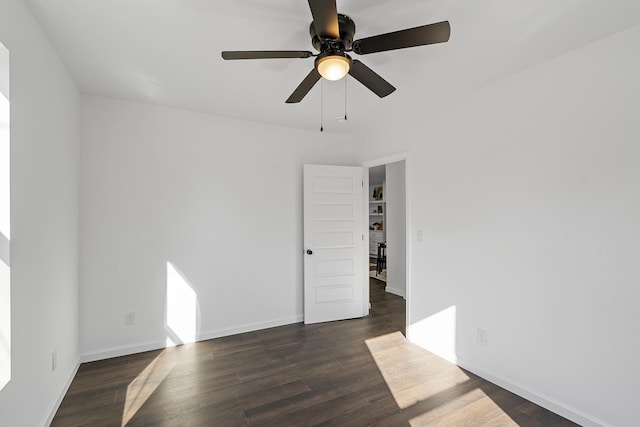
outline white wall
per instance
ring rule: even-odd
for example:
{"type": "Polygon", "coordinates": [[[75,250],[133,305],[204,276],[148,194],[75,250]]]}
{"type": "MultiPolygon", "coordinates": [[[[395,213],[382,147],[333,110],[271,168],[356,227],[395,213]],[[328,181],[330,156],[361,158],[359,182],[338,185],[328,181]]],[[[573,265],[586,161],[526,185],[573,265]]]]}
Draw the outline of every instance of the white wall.
{"type": "MultiPolygon", "coordinates": [[[[364,136],[368,160],[408,150],[410,201],[412,270],[410,296],[410,338],[428,348],[451,354],[462,364],[584,424],[636,425],[640,351],[638,336],[640,291],[640,167],[640,79],[640,28],[636,27],[575,51],[480,90],[434,114],[417,111],[398,111],[381,127],[364,136]],[[488,344],[485,348],[476,341],[477,327],[488,331],[488,344]],[[416,243],[416,231],[424,230],[424,244],[416,243]],[[440,347],[450,339],[450,349],[440,347]]],[[[422,96],[417,87],[414,96],[422,96]]]]}
{"type": "Polygon", "coordinates": [[[83,100],[81,210],[82,214],[81,307],[81,352],[89,359],[161,346],[172,333],[165,328],[167,262],[171,262],[183,275],[197,295],[197,332],[200,339],[302,320],[302,164],[307,163],[352,164],[351,141],[318,132],[306,132],[255,124],[177,110],[87,96],[83,100]],[[128,312],[136,312],[136,325],[125,327],[123,315],[128,312]]]}
{"type": "Polygon", "coordinates": [[[386,183],[385,187],[386,211],[387,259],[387,278],[386,291],[405,297],[406,293],[406,205],[405,182],[405,161],[401,161],[386,164],[386,183]]]}
{"type": "Polygon", "coordinates": [[[80,97],[77,89],[23,2],[18,0],[0,0],[0,41],[10,50],[11,134],[11,281],[12,371],[11,380],[0,393],[0,424],[10,426],[35,426],[44,424],[77,367],[78,355],[78,188],[79,166],[79,121],[80,97]],[[58,366],[54,373],[51,368],[51,353],[57,349],[58,366]]]}

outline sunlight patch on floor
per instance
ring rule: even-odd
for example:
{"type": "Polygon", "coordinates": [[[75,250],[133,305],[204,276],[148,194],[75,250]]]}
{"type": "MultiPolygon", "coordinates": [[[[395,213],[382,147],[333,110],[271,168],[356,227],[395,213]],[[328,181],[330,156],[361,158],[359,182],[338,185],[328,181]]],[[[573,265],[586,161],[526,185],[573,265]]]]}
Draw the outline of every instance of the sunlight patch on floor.
{"type": "MultiPolygon", "coordinates": [[[[476,388],[464,396],[460,396],[454,400],[460,399],[471,400],[474,402],[466,405],[462,411],[451,411],[450,414],[438,420],[437,425],[445,426],[475,425],[480,426],[487,425],[504,427],[515,426],[519,426],[502,408],[489,398],[486,395],[482,390],[476,388]]],[[[419,427],[434,426],[433,415],[427,412],[419,415],[411,419],[408,424],[412,427],[419,427]]],[[[449,403],[453,406],[457,403],[453,401],[449,403]]]]}
{"type": "Polygon", "coordinates": [[[438,425],[447,426],[472,425],[513,426],[518,425],[478,384],[476,377],[472,378],[459,367],[409,341],[399,331],[367,340],[365,342],[398,407],[412,416],[409,420],[409,425],[413,427],[438,425]]]}
{"type": "Polygon", "coordinates": [[[175,366],[177,362],[176,348],[169,348],[162,351],[127,387],[125,402],[122,419],[122,427],[126,426],[172,370],[175,366]]]}
{"type": "Polygon", "coordinates": [[[454,365],[444,361],[433,354],[408,341],[399,331],[364,341],[372,356],[399,408],[403,409],[450,389],[453,385],[466,382],[469,378],[461,369],[454,365]]]}

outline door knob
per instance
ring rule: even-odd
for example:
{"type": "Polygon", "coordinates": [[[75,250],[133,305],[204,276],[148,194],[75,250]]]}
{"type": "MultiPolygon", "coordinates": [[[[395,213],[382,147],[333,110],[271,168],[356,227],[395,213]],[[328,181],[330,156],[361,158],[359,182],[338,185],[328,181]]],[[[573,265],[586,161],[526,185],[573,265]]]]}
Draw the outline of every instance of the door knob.
{"type": "Polygon", "coordinates": [[[309,249],[307,249],[306,252],[308,255],[312,255],[313,253],[313,251],[309,249]]]}

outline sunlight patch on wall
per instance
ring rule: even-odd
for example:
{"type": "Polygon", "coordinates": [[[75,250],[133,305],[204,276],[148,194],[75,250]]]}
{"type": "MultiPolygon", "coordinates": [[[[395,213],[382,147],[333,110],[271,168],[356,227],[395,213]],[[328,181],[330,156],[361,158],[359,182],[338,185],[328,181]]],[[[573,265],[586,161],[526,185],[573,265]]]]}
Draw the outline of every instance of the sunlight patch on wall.
{"type": "Polygon", "coordinates": [[[2,260],[0,260],[0,390],[11,380],[11,350],[10,309],[10,267],[2,260]]]}
{"type": "Polygon", "coordinates": [[[428,350],[453,363],[457,363],[457,350],[456,346],[457,334],[457,307],[454,305],[417,322],[413,323],[408,326],[408,337],[410,341],[428,350]]]}
{"type": "Polygon", "coordinates": [[[177,358],[174,347],[163,350],[127,387],[121,427],[125,427],[132,419],[144,404],[173,369],[177,362],[177,358]]]}
{"type": "Polygon", "coordinates": [[[197,337],[197,295],[193,288],[185,277],[171,262],[167,262],[166,312],[167,346],[195,342],[197,337]]]}
{"type": "Polygon", "coordinates": [[[10,108],[9,101],[1,91],[0,94],[0,232],[8,239],[10,239],[10,108]]]}
{"type": "Polygon", "coordinates": [[[11,375],[11,310],[10,287],[10,114],[9,91],[9,52],[0,42],[0,391],[10,381],[11,375]]]}

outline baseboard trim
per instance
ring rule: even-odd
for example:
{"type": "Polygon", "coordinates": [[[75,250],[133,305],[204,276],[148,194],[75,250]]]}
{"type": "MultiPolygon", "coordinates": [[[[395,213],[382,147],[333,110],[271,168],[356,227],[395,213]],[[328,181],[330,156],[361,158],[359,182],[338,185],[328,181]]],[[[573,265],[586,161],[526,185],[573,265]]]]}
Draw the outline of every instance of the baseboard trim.
{"type": "Polygon", "coordinates": [[[297,323],[302,322],[304,318],[303,314],[265,322],[259,322],[247,324],[235,327],[216,330],[198,334],[198,337],[197,341],[202,341],[217,338],[243,333],[250,332],[297,323]]]}
{"type": "Polygon", "coordinates": [[[432,348],[427,342],[421,342],[412,339],[410,333],[406,339],[422,348],[466,370],[519,396],[566,418],[584,427],[612,427],[612,424],[606,422],[581,410],[560,401],[542,393],[517,384],[500,376],[479,368],[469,361],[449,352],[443,352],[436,348],[432,348]]]}
{"type": "Polygon", "coordinates": [[[80,362],[84,363],[107,359],[145,352],[166,348],[166,342],[149,342],[132,346],[122,346],[109,348],[96,352],[80,355],[80,362]]]}
{"type": "Polygon", "coordinates": [[[77,359],[75,365],[62,388],[58,394],[56,400],[49,409],[47,418],[45,420],[42,425],[43,427],[47,427],[51,424],[56,413],[60,406],[72,383],[72,382],[76,375],[81,364],[79,359],[77,359]]]}
{"type": "Polygon", "coordinates": [[[386,286],[385,289],[386,292],[391,293],[395,295],[399,296],[406,299],[406,296],[404,291],[393,288],[389,286],[386,286]]]}
{"type": "Polygon", "coordinates": [[[439,349],[432,349],[427,345],[421,344],[414,341],[409,338],[413,343],[460,367],[526,399],[585,427],[611,427],[611,425],[578,409],[559,401],[544,394],[524,387],[477,367],[472,363],[455,355],[439,351],[439,349]]]}
{"type": "MultiPolygon", "coordinates": [[[[230,328],[225,328],[204,332],[200,332],[195,341],[201,341],[249,332],[297,323],[303,321],[303,315],[294,316],[263,322],[257,322],[238,326],[230,328]]],[[[112,358],[167,348],[166,341],[154,341],[131,346],[121,346],[108,348],[100,351],[84,354],[80,356],[80,362],[85,363],[112,358]]]]}
{"type": "Polygon", "coordinates": [[[491,382],[516,394],[532,402],[564,417],[576,423],[585,427],[612,427],[612,425],[583,411],[559,401],[551,397],[537,391],[532,390],[514,383],[499,376],[478,368],[468,361],[457,357],[457,365],[491,382]]]}

